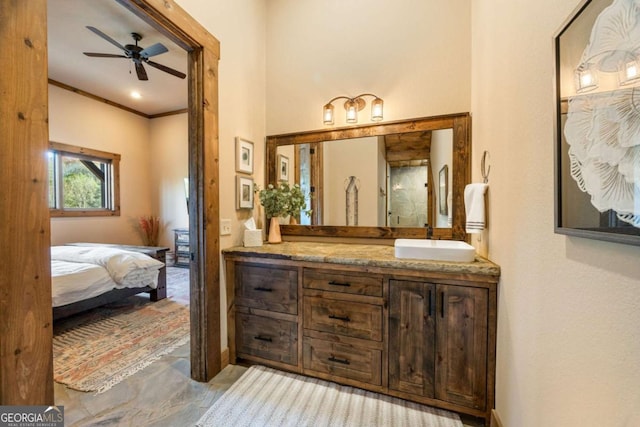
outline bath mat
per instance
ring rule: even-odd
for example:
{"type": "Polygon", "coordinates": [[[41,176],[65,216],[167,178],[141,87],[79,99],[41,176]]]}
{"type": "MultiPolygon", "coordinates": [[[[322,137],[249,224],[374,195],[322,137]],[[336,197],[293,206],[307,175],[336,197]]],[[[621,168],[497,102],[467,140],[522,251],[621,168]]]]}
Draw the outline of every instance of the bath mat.
{"type": "Polygon", "coordinates": [[[199,427],[245,427],[284,426],[299,427],[306,426],[347,427],[380,426],[391,427],[410,426],[433,427],[463,427],[458,415],[454,413],[355,388],[317,379],[284,372],[261,366],[251,366],[207,411],[195,425],[199,427]]]}
{"type": "Polygon", "coordinates": [[[169,299],[153,302],[143,298],[134,296],[118,302],[58,321],[54,325],[53,349],[54,359],[54,380],[64,384],[75,390],[102,393],[185,343],[189,341],[189,308],[169,299]]]}

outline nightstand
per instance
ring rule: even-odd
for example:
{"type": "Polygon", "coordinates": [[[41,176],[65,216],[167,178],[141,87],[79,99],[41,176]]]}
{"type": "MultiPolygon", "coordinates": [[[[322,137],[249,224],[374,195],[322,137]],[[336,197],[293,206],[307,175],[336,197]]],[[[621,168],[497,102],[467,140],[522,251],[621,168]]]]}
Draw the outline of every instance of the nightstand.
{"type": "Polygon", "coordinates": [[[174,266],[178,267],[189,268],[190,264],[190,256],[189,233],[189,228],[179,228],[173,230],[175,239],[175,261],[174,266]]]}

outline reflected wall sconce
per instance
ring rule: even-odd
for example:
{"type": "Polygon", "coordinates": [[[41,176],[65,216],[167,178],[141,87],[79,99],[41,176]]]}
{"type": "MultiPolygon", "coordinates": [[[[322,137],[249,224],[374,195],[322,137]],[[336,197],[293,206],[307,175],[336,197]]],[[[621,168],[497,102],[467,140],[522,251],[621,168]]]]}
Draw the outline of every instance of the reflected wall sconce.
{"type": "Polygon", "coordinates": [[[344,107],[346,111],[346,123],[357,123],[358,110],[359,112],[367,105],[363,97],[370,96],[374,98],[371,102],[371,120],[375,122],[381,121],[383,118],[383,100],[374,94],[365,93],[352,98],[345,96],[339,96],[332,99],[323,107],[323,121],[325,125],[334,125],[334,109],[333,102],[340,99],[345,99],[344,107]]]}
{"type": "MultiPolygon", "coordinates": [[[[600,83],[598,75],[602,73],[616,73],[618,78],[617,82],[619,86],[624,86],[640,82],[640,57],[631,52],[619,50],[604,51],[579,65],[574,74],[576,93],[585,93],[597,89],[600,83]]],[[[603,80],[606,79],[603,74],[603,80]]]]}

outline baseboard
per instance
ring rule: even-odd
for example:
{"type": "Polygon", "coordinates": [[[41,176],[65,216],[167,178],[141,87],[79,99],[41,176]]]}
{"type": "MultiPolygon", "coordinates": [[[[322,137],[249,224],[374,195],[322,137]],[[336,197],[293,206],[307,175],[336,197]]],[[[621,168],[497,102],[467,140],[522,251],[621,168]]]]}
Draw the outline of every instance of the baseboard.
{"type": "Polygon", "coordinates": [[[497,409],[493,409],[491,413],[491,422],[490,427],[504,427],[496,410],[497,409]]]}
{"type": "Polygon", "coordinates": [[[229,349],[227,346],[221,353],[221,369],[224,369],[228,364],[229,366],[229,349]]]}

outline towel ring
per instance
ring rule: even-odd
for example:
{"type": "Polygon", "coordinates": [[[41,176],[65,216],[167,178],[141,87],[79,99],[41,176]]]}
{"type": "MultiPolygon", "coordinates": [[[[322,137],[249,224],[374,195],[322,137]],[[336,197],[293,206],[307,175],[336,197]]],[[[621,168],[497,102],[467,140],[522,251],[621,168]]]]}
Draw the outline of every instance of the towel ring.
{"type": "Polygon", "coordinates": [[[487,158],[490,158],[489,153],[489,152],[485,150],[482,157],[481,162],[481,172],[483,179],[484,184],[488,183],[488,179],[490,171],[490,166],[489,164],[487,168],[486,162],[487,158]]]}

